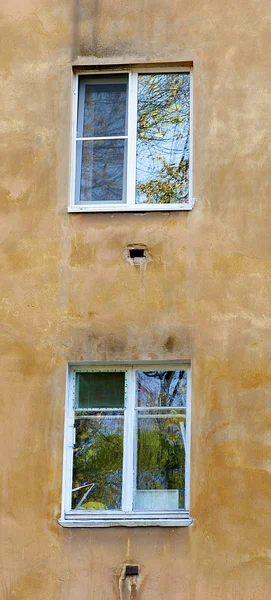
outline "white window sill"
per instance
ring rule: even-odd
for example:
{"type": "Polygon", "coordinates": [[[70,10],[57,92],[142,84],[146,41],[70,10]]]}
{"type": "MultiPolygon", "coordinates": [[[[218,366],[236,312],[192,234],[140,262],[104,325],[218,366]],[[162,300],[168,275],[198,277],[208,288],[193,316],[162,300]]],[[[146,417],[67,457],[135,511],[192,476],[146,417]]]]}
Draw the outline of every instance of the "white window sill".
{"type": "Polygon", "coordinates": [[[185,203],[179,204],[137,204],[127,205],[129,204],[107,205],[75,205],[68,208],[68,213],[78,213],[87,212],[91,213],[98,212],[102,213],[109,212],[113,213],[116,212],[134,212],[132,213],[139,212],[141,213],[146,212],[157,212],[165,211],[163,212],[174,211],[187,211],[192,210],[193,206],[189,203],[185,203]]]}
{"type": "Polygon", "coordinates": [[[148,526],[171,527],[186,527],[192,525],[193,521],[191,517],[188,515],[177,518],[176,517],[172,518],[151,518],[149,515],[144,518],[124,518],[100,519],[102,518],[82,519],[83,518],[77,519],[76,517],[71,519],[60,518],[58,521],[62,527],[68,527],[72,528],[77,527],[102,527],[123,526],[127,527],[148,526]]]}

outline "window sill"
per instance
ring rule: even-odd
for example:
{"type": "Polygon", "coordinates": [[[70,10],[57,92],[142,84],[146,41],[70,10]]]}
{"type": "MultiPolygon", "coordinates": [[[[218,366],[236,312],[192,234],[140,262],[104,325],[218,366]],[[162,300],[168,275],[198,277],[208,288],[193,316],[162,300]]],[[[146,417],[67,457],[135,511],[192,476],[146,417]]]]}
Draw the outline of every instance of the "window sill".
{"type": "Polygon", "coordinates": [[[140,526],[179,527],[186,527],[193,524],[193,519],[189,515],[176,518],[151,518],[147,515],[146,518],[132,518],[124,519],[126,518],[104,519],[99,518],[85,519],[75,519],[77,518],[70,519],[60,518],[58,521],[61,526],[73,528],[77,527],[110,527],[115,526],[136,527],[140,526]]]}
{"type": "Polygon", "coordinates": [[[122,204],[116,205],[92,205],[94,206],[86,205],[75,205],[68,208],[68,213],[80,213],[85,212],[92,213],[97,212],[102,213],[111,212],[109,213],[120,212],[130,212],[134,213],[139,212],[141,213],[146,212],[157,212],[165,211],[163,212],[174,211],[187,211],[192,210],[193,206],[189,203],[185,203],[179,204],[140,204],[126,205],[122,204]]]}

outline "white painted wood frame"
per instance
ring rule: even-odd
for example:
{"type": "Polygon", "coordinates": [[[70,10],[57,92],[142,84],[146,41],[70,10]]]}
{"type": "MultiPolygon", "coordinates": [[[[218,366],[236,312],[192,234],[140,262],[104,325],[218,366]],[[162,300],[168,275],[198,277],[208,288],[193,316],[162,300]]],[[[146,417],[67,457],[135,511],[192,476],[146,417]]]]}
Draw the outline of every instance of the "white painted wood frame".
{"type": "MultiPolygon", "coordinates": [[[[192,183],[193,181],[193,80],[191,67],[175,67],[132,68],[128,70],[123,67],[123,70],[115,69],[98,71],[96,70],[84,70],[74,74],[73,85],[73,107],[72,130],[72,149],[70,185],[70,204],[68,208],[68,212],[74,213],[87,212],[134,212],[165,211],[163,212],[173,211],[192,210],[194,203],[192,183]],[[136,203],[136,151],[137,129],[137,92],[138,74],[145,74],[169,73],[190,73],[190,110],[189,133],[189,201],[186,203],[166,203],[162,204],[140,203],[136,203]],[[77,136],[78,100],[79,80],[80,76],[95,75],[122,75],[127,73],[129,77],[128,84],[128,105],[127,109],[128,123],[127,148],[126,183],[126,202],[115,204],[107,202],[97,204],[89,202],[87,203],[78,202],[76,196],[76,149],[77,141],[89,140],[93,138],[82,138],[77,136]]],[[[127,136],[108,136],[108,139],[122,139],[127,136]]]]}
{"type": "MultiPolygon", "coordinates": [[[[190,363],[179,361],[164,363],[159,361],[155,363],[146,362],[142,363],[112,363],[108,364],[97,363],[75,364],[69,365],[67,373],[67,383],[65,417],[63,474],[62,511],[59,523],[66,527],[77,527],[132,526],[187,526],[193,522],[189,514],[190,466],[191,405],[191,370],[190,363]],[[184,509],[142,512],[133,510],[134,495],[136,487],[136,455],[137,437],[136,433],[137,421],[136,394],[136,371],[155,371],[157,370],[185,370],[187,374],[186,408],[181,408],[186,416],[185,459],[185,502],[184,509]],[[124,411],[123,465],[122,486],[122,510],[77,510],[71,508],[74,435],[74,426],[76,390],[76,374],[82,372],[125,372],[125,396],[124,409],[118,409],[124,411]]],[[[92,410],[97,412],[98,408],[92,410]]]]}

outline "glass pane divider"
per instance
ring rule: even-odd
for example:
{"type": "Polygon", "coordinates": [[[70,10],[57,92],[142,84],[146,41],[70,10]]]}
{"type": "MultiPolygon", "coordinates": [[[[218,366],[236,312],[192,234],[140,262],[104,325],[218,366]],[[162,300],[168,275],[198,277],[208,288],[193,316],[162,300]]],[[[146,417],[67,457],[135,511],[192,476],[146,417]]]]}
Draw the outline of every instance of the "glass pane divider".
{"type": "Polygon", "coordinates": [[[184,414],[175,414],[171,415],[165,414],[140,414],[139,418],[143,419],[141,418],[164,418],[171,419],[180,417],[184,417],[187,416],[183,413],[184,414]]]}
{"type": "Polygon", "coordinates": [[[140,411],[174,411],[172,410],[179,411],[186,411],[187,406],[170,406],[166,407],[156,406],[143,406],[145,407],[139,406],[141,407],[135,407],[135,410],[140,411]]]}
{"type": "Polygon", "coordinates": [[[122,412],[126,409],[123,407],[115,407],[111,408],[107,407],[97,407],[93,408],[76,408],[75,411],[75,415],[78,413],[88,412],[88,413],[107,412],[122,412]]]}
{"type": "Polygon", "coordinates": [[[113,136],[91,137],[76,137],[76,141],[98,141],[109,140],[128,139],[128,136],[126,135],[122,135],[118,136],[113,136]]]}
{"type": "Polygon", "coordinates": [[[124,418],[124,414],[110,415],[103,414],[99,415],[95,415],[91,414],[87,416],[77,417],[75,417],[75,420],[78,420],[97,419],[97,420],[102,418],[107,419],[113,419],[120,418],[124,418]]]}

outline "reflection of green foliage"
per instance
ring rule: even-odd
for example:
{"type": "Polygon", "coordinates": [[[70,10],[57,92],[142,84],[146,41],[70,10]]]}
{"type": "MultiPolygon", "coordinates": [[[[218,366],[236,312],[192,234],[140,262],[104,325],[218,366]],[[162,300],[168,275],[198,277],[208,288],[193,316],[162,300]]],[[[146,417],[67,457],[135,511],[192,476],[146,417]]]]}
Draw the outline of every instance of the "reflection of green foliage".
{"type": "Polygon", "coordinates": [[[182,436],[181,421],[185,426],[185,414],[180,415],[180,408],[186,405],[187,376],[185,370],[167,371],[157,371],[137,372],[137,394],[139,406],[146,409],[145,415],[149,417],[138,418],[138,468],[137,481],[139,489],[179,489],[179,498],[180,506],[184,506],[185,466],[185,450],[182,436]],[[168,407],[168,412],[157,413],[161,416],[154,415],[147,407],[156,407],[163,408],[168,407]]]}
{"type": "Polygon", "coordinates": [[[179,489],[180,493],[180,506],[183,506],[184,502],[185,468],[185,450],[180,438],[180,432],[176,426],[167,424],[167,426],[161,424],[161,419],[154,418],[151,429],[147,431],[143,429],[139,430],[138,441],[138,470],[137,481],[138,489],[144,490],[151,489],[179,489]]]}
{"type": "MultiPolygon", "coordinates": [[[[170,425],[170,418],[163,420],[153,418],[151,430],[138,430],[138,474],[137,481],[138,489],[180,489],[180,507],[184,503],[185,460],[185,451],[182,443],[179,429],[174,418],[174,424],[170,425]],[[168,425],[163,425],[166,420],[168,425]]],[[[115,434],[107,436],[98,435],[94,443],[87,450],[76,450],[74,460],[74,488],[85,482],[94,482],[95,486],[80,508],[87,510],[101,510],[121,508],[122,468],[122,454],[123,450],[122,435],[115,434]]],[[[83,493],[83,489],[73,495],[73,509],[75,507],[83,493]]],[[[89,434],[88,443],[91,435],[89,427],[89,434]]]]}
{"type": "MultiPolygon", "coordinates": [[[[137,372],[137,395],[139,406],[146,409],[138,416],[137,477],[137,486],[139,490],[179,490],[180,507],[184,507],[185,463],[185,450],[182,435],[181,422],[185,423],[185,414],[180,412],[186,404],[186,372],[181,370],[173,371],[164,371],[137,372]],[[156,406],[158,410],[168,408],[163,412],[150,412],[156,406]]],[[[121,509],[123,449],[123,411],[110,411],[107,416],[101,411],[95,411],[95,417],[85,409],[76,413],[76,446],[74,450],[73,488],[87,485],[80,490],[73,492],[73,508],[75,508],[88,490],[87,494],[81,506],[82,510],[98,510],[121,509]],[[91,490],[87,486],[93,484],[91,490]]]]}
{"type": "Polygon", "coordinates": [[[104,504],[100,502],[96,502],[90,501],[91,502],[86,502],[81,505],[83,509],[88,510],[104,510],[107,508],[104,504]]]}
{"type": "Polygon", "coordinates": [[[189,143],[189,74],[173,74],[139,75],[138,111],[138,140],[137,151],[139,164],[141,155],[142,165],[138,167],[137,179],[137,194],[148,203],[175,203],[188,201],[189,143]],[[141,170],[142,169],[149,172],[146,177],[141,170]]]}
{"type": "MultiPolygon", "coordinates": [[[[123,455],[123,441],[122,434],[108,431],[102,418],[96,421],[89,419],[79,419],[76,423],[77,429],[76,434],[76,438],[78,445],[74,452],[73,479],[73,487],[78,487],[86,482],[89,483],[95,483],[83,506],[85,509],[85,504],[92,503],[102,503],[106,508],[110,509],[121,508],[121,502],[122,463],[123,455]]],[[[77,505],[85,490],[80,490],[73,494],[73,509],[77,505]]],[[[99,509],[93,505],[92,509],[99,509]]]]}

